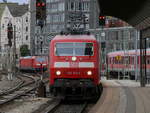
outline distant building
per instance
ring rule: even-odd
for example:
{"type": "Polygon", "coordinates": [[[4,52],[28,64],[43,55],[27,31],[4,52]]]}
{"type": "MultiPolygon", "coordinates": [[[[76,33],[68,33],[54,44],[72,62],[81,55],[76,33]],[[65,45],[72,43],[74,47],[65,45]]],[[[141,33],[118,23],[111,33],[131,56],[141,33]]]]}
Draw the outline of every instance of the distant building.
{"type": "Polygon", "coordinates": [[[115,27],[122,27],[129,26],[129,24],[122,20],[114,17],[108,16],[106,16],[106,27],[105,25],[106,28],[115,27]]]}
{"type": "Polygon", "coordinates": [[[1,37],[1,46],[2,54],[3,56],[7,55],[8,45],[7,28],[8,23],[11,22],[13,26],[13,29],[15,25],[16,30],[15,34],[16,40],[16,44],[17,56],[20,56],[20,50],[19,52],[21,45],[28,45],[28,46],[30,50],[30,13],[28,9],[28,5],[18,5],[17,3],[13,3],[11,4],[7,4],[5,7],[1,17],[1,22],[0,26],[1,26],[0,32],[1,36],[0,39],[1,37]]]}
{"type": "Polygon", "coordinates": [[[127,54],[128,54],[128,50],[139,49],[139,40],[138,31],[134,28],[130,26],[126,26],[124,27],[112,27],[101,29],[91,29],[90,32],[95,35],[97,39],[99,42],[101,50],[101,60],[102,64],[106,64],[107,53],[115,51],[123,51],[127,54]]]}
{"type": "MultiPolygon", "coordinates": [[[[1,24],[1,18],[6,5],[6,3],[0,3],[0,24],[1,24]]],[[[1,34],[0,34],[0,56],[1,56],[1,34]]],[[[0,26],[0,31],[1,31],[1,26],[0,26]]],[[[8,4],[12,4],[12,3],[8,3],[8,4]]],[[[0,33],[2,33],[0,32],[0,33]]]]}
{"type": "Polygon", "coordinates": [[[73,13],[80,13],[82,12],[87,18],[86,17],[87,21],[86,28],[89,29],[94,29],[99,27],[98,24],[98,7],[97,0],[46,0],[47,4],[46,5],[47,9],[47,13],[46,26],[43,31],[44,31],[44,33],[41,37],[41,32],[40,27],[36,26],[35,10],[36,9],[35,7],[36,1],[32,0],[30,2],[30,11],[32,12],[31,17],[32,24],[31,27],[32,32],[31,35],[33,40],[32,41],[32,45],[35,45],[32,49],[33,54],[41,54],[41,47],[42,49],[42,54],[48,54],[48,48],[50,40],[55,36],[55,35],[60,33],[60,31],[65,30],[68,28],[68,22],[70,18],[68,17],[73,13]],[[42,46],[41,44],[41,39],[43,42],[42,46]]]}
{"type": "Polygon", "coordinates": [[[50,33],[51,32],[59,32],[64,29],[67,29],[67,23],[70,18],[69,17],[72,13],[76,12],[77,13],[81,13],[81,12],[86,16],[88,21],[86,27],[87,29],[91,28],[92,29],[99,27],[98,26],[96,21],[98,21],[98,11],[97,0],[47,0],[47,27],[50,33]]]}

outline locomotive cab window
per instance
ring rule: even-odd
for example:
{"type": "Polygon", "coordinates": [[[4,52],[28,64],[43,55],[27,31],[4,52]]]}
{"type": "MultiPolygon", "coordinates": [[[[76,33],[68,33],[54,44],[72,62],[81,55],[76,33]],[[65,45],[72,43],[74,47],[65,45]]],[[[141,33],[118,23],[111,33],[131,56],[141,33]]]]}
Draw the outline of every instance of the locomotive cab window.
{"type": "Polygon", "coordinates": [[[73,48],[73,43],[57,43],[55,47],[56,47],[55,50],[56,57],[57,56],[71,56],[73,54],[73,50],[72,46],[73,48]]]}
{"type": "Polygon", "coordinates": [[[92,56],[94,54],[93,43],[84,43],[76,42],[74,43],[56,43],[55,48],[55,55],[58,56],[92,56]]]}
{"type": "Polygon", "coordinates": [[[80,56],[92,56],[93,54],[93,43],[75,43],[75,48],[74,46],[75,54],[75,55],[80,56]]]}
{"type": "Polygon", "coordinates": [[[36,60],[36,61],[41,62],[47,61],[45,60],[47,59],[40,57],[38,57],[36,60]]]}

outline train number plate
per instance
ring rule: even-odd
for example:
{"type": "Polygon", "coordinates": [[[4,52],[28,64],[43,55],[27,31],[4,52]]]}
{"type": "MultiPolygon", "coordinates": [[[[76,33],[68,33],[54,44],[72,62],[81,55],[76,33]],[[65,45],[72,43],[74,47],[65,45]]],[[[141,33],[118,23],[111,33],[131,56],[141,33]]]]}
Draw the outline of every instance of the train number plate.
{"type": "Polygon", "coordinates": [[[79,63],[77,62],[70,62],[70,67],[79,67],[79,63]]]}
{"type": "Polygon", "coordinates": [[[80,72],[66,72],[67,75],[80,75],[80,72]]]}

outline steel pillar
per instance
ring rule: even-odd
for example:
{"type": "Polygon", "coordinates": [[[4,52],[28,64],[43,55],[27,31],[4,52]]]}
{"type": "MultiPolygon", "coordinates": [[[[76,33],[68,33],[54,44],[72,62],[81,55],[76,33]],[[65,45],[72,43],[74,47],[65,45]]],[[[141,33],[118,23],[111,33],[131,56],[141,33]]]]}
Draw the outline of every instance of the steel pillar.
{"type": "Polygon", "coordinates": [[[143,32],[141,29],[140,34],[140,81],[141,87],[145,87],[146,83],[146,38],[143,38],[143,32]]]}

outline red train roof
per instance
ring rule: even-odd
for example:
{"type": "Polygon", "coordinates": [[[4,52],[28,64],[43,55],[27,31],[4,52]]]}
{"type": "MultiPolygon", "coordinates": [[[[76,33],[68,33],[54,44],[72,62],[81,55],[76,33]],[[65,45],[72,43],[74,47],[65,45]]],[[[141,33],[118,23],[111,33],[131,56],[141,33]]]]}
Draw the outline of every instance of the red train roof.
{"type": "Polygon", "coordinates": [[[36,57],[34,56],[27,56],[23,57],[20,57],[20,59],[32,59],[36,57]]]}
{"type": "MultiPolygon", "coordinates": [[[[137,52],[137,55],[140,55],[140,51],[139,48],[136,52],[136,50],[132,50],[120,51],[111,52],[107,54],[110,58],[111,55],[111,57],[120,56],[129,56],[136,55],[137,52]]],[[[150,55],[150,48],[146,50],[146,54],[149,55],[150,55]]]]}
{"type": "Polygon", "coordinates": [[[47,56],[23,56],[25,57],[20,57],[20,59],[33,59],[41,57],[40,58],[42,57],[43,58],[47,56]]]}
{"type": "Polygon", "coordinates": [[[75,41],[78,40],[82,40],[80,39],[87,41],[96,41],[96,37],[95,39],[94,35],[56,35],[53,39],[53,41],[63,40],[64,41],[70,41],[68,40],[72,41],[71,40],[75,41]]]}

